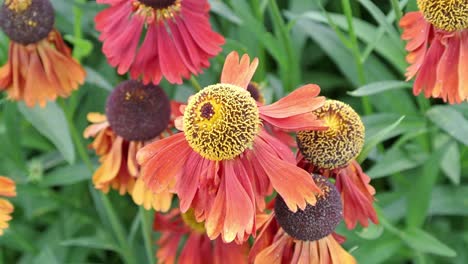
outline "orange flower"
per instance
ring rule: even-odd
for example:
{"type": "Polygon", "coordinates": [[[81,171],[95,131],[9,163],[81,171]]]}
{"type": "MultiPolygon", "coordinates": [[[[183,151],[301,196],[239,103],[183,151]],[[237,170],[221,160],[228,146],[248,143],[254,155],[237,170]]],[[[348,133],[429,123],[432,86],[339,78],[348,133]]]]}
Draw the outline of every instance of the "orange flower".
{"type": "Polygon", "coordinates": [[[342,209],[339,195],[335,187],[325,177],[318,175],[314,175],[314,179],[324,192],[318,199],[317,203],[295,213],[289,211],[281,197],[276,197],[275,209],[255,240],[254,244],[249,255],[249,262],[257,264],[279,264],[284,263],[293,264],[297,264],[301,263],[306,264],[320,263],[327,264],[353,264],[357,262],[351,255],[342,248],[335,238],[334,230],[342,218],[342,209]]]}
{"type": "Polygon", "coordinates": [[[468,4],[461,0],[417,0],[420,12],[409,12],[400,20],[400,25],[403,29],[402,39],[408,41],[406,49],[409,53],[406,58],[411,65],[407,68],[406,75],[408,81],[416,76],[413,91],[416,96],[423,91],[426,97],[442,98],[444,102],[459,103],[468,99],[468,20],[468,4]]]}
{"type": "Polygon", "coordinates": [[[362,169],[357,161],[353,160],[345,167],[330,170],[328,169],[322,169],[313,165],[304,159],[302,155],[298,153],[298,166],[311,173],[319,173],[335,180],[335,184],[341,194],[344,212],[344,220],[348,229],[354,229],[358,221],[363,227],[368,227],[369,223],[369,219],[375,224],[379,223],[376,212],[373,206],[375,190],[370,184],[370,177],[362,171],[362,169]]]}
{"type": "Polygon", "coordinates": [[[378,223],[377,216],[373,205],[375,190],[369,183],[370,179],[362,170],[360,166],[354,159],[360,152],[364,144],[365,130],[364,126],[358,114],[348,105],[335,100],[327,100],[324,106],[314,112],[319,118],[323,120],[328,127],[326,131],[299,131],[297,135],[297,139],[300,152],[298,152],[297,157],[298,166],[311,173],[318,173],[322,175],[336,179],[336,185],[341,194],[344,210],[344,219],[346,224],[349,229],[353,229],[358,221],[367,228],[369,217],[374,223],[378,223]]]}
{"type": "Polygon", "coordinates": [[[225,243],[219,238],[215,240],[210,240],[206,234],[202,223],[197,223],[193,214],[193,210],[189,210],[185,214],[181,214],[178,209],[173,209],[167,216],[156,212],[154,222],[154,230],[160,232],[161,236],[157,242],[159,248],[156,254],[159,263],[164,264],[171,264],[175,263],[186,264],[196,263],[219,264],[238,264],[247,263],[248,244],[238,245],[234,243],[225,243]],[[187,239],[182,249],[179,249],[180,241],[187,239]]]}
{"type": "Polygon", "coordinates": [[[72,91],[77,89],[79,85],[84,83],[86,73],[79,63],[71,57],[71,52],[64,42],[59,32],[53,29],[54,17],[54,10],[48,0],[25,1],[21,0],[6,0],[2,7],[0,17],[0,25],[4,31],[10,38],[9,54],[8,61],[0,70],[0,89],[7,92],[10,99],[25,102],[27,106],[32,107],[37,103],[41,106],[45,106],[47,100],[55,100],[57,96],[68,97],[72,91]],[[37,17],[37,13],[42,14],[37,17]]]}
{"type": "Polygon", "coordinates": [[[136,81],[127,81],[120,84],[109,97],[106,109],[108,116],[97,113],[88,113],[88,120],[93,123],[84,132],[84,138],[95,137],[94,141],[90,145],[100,157],[101,166],[96,171],[93,176],[93,182],[96,188],[106,193],[112,188],[119,191],[122,196],[126,193],[131,194],[135,203],[143,206],[147,209],[152,208],[158,211],[166,211],[170,209],[173,194],[168,191],[155,193],[148,189],[140,176],[140,167],[136,161],[136,152],[152,140],[158,140],[172,134],[173,121],[178,113],[179,104],[169,100],[161,88],[153,85],[143,85],[136,81]]]}
{"type": "Polygon", "coordinates": [[[190,208],[194,208],[197,221],[204,221],[208,236],[213,240],[221,234],[224,241],[230,242],[236,239],[240,243],[256,231],[255,214],[265,208],[264,198],[275,190],[284,197],[290,209],[294,211],[316,201],[315,194],[319,192],[309,174],[295,165],[293,153],[282,142],[265,132],[262,126],[262,121],[285,130],[316,129],[325,129],[320,121],[310,112],[323,105],[324,97],[316,97],[320,89],[315,85],[306,85],[296,90],[286,97],[271,105],[259,107],[246,89],[259,62],[255,58],[251,64],[248,55],[244,55],[240,61],[237,53],[233,52],[227,57],[221,76],[221,83],[209,86],[190,98],[187,106],[183,107],[184,116],[176,122],[176,126],[184,132],[145,146],[137,155],[138,162],[143,165],[142,176],[146,184],[155,192],[171,190],[178,194],[180,201],[180,208],[183,213],[190,208]]]}
{"type": "MultiPolygon", "coordinates": [[[[4,229],[8,228],[8,222],[12,217],[10,216],[14,209],[13,205],[8,201],[4,199],[0,199],[0,236],[3,235],[4,229]]],[[[15,185],[14,181],[6,177],[2,176],[0,176],[0,196],[12,197],[16,196],[16,192],[15,185]]]]}

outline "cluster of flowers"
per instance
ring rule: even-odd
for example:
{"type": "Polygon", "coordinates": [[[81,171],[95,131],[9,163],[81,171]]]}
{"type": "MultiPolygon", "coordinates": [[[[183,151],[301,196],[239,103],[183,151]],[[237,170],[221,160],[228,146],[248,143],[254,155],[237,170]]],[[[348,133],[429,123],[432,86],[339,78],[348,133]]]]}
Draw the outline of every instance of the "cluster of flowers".
{"type": "MultiPolygon", "coordinates": [[[[85,137],[94,139],[90,146],[100,157],[100,166],[92,177],[96,188],[106,192],[113,188],[121,194],[130,194],[135,203],[156,211],[154,229],[162,234],[158,241],[159,249],[156,254],[161,263],[192,263],[197,262],[220,263],[355,263],[355,259],[339,245],[345,239],[334,232],[343,218],[348,229],[354,229],[358,222],[365,227],[378,221],[373,205],[375,190],[369,183],[370,179],[355,160],[364,143],[364,127],[358,114],[347,104],[319,96],[320,88],[316,85],[304,85],[271,105],[265,105],[260,87],[251,81],[259,61],[232,51],[226,58],[219,83],[208,86],[189,98],[187,104],[171,101],[159,85],[162,78],[177,85],[209,66],[209,59],[220,53],[224,38],[212,30],[209,20],[209,6],[206,0],[97,0],[101,4],[111,5],[98,14],[95,20],[103,46],[103,53],[120,74],[128,73],[132,79],[119,84],[108,97],[105,114],[91,113],[87,117],[92,124],[84,132],[85,137]],[[184,239],[186,245],[180,250],[179,245],[184,239]]],[[[10,99],[25,101],[27,106],[42,105],[58,96],[67,97],[84,82],[85,72],[72,55],[54,26],[54,11],[49,0],[5,0],[0,13],[0,26],[11,40],[8,63],[0,69],[0,89],[5,90],[10,99]]],[[[438,97],[451,103],[468,100],[468,88],[463,80],[468,64],[462,62],[467,53],[466,6],[449,1],[418,0],[421,12],[408,13],[401,21],[408,44],[408,79],[417,75],[414,91],[415,95],[424,90],[426,96],[438,97]],[[456,9],[463,19],[457,19],[448,14],[456,9]]],[[[13,208],[9,202],[0,199],[0,231],[7,226],[13,208]]],[[[2,177],[0,181],[0,195],[15,196],[14,183],[2,177]]]]}

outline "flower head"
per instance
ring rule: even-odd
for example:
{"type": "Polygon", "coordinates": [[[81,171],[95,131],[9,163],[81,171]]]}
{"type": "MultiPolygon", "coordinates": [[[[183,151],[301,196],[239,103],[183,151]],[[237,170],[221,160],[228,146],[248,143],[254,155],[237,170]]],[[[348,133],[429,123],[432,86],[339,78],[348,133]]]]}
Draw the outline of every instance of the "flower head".
{"type": "Polygon", "coordinates": [[[174,209],[166,215],[156,213],[154,221],[154,231],[160,231],[161,235],[157,242],[159,248],[155,255],[161,264],[165,264],[182,263],[180,264],[198,263],[229,264],[238,264],[247,263],[247,257],[248,247],[247,243],[240,245],[233,243],[225,243],[219,238],[212,241],[205,233],[205,229],[203,224],[196,221],[193,210],[189,210],[185,213],[181,213],[178,209],[174,209]],[[186,238],[183,248],[179,251],[179,243],[186,238]]]}
{"type": "Polygon", "coordinates": [[[468,57],[468,3],[463,0],[417,0],[420,12],[409,12],[400,20],[400,25],[403,29],[402,39],[408,41],[406,49],[409,53],[406,59],[410,65],[407,69],[406,73],[407,81],[415,77],[413,92],[416,96],[423,91],[426,97],[440,98],[451,103],[460,103],[468,99],[468,66],[466,58],[468,57]]]}
{"type": "Polygon", "coordinates": [[[259,234],[255,241],[249,256],[249,261],[256,264],[271,263],[275,264],[286,263],[338,263],[343,264],[356,263],[355,259],[341,247],[334,237],[333,233],[336,227],[342,219],[342,209],[340,196],[334,185],[330,183],[326,177],[319,175],[313,175],[315,181],[322,191],[322,195],[319,196],[315,205],[309,205],[303,210],[299,210],[295,212],[290,211],[279,195],[276,199],[274,212],[259,234]]]}
{"type": "Polygon", "coordinates": [[[95,19],[97,30],[101,32],[100,39],[103,43],[103,52],[112,66],[116,67],[119,74],[129,72],[133,79],[141,78],[145,84],[151,82],[158,84],[164,76],[171,83],[182,83],[182,78],[189,78],[191,74],[200,74],[201,69],[209,66],[209,59],[218,54],[221,50],[220,46],[224,43],[224,38],[212,30],[209,21],[209,3],[205,0],[166,0],[162,1],[154,0],[98,0],[99,3],[112,5],[98,14],[95,19]]]}
{"type": "Polygon", "coordinates": [[[93,175],[93,182],[96,188],[107,193],[110,188],[118,190],[120,194],[130,193],[136,204],[141,205],[148,209],[152,207],[160,212],[169,210],[172,200],[172,194],[167,191],[156,194],[147,188],[140,176],[140,167],[136,161],[136,152],[151,140],[157,140],[172,134],[171,127],[179,106],[175,103],[171,103],[162,89],[158,86],[152,85],[144,85],[137,81],[125,81],[116,87],[108,98],[106,106],[106,115],[95,113],[88,114],[89,121],[93,123],[83,132],[86,138],[91,137],[95,138],[90,147],[94,149],[99,156],[102,164],[93,175]]]}
{"type": "MultiPolygon", "coordinates": [[[[0,236],[2,235],[4,231],[8,226],[8,221],[12,219],[11,218],[10,214],[13,212],[14,208],[12,204],[8,201],[4,199],[0,199],[0,236]]],[[[3,196],[8,197],[12,197],[16,196],[16,192],[15,185],[14,181],[6,177],[2,176],[0,176],[0,197],[3,196]]]]}
{"type": "Polygon", "coordinates": [[[250,58],[245,54],[239,62],[239,55],[234,52],[227,57],[219,84],[209,86],[190,98],[187,106],[183,108],[184,115],[178,126],[184,132],[147,145],[137,153],[137,160],[143,165],[142,174],[145,183],[155,192],[173,190],[180,197],[180,208],[183,213],[193,207],[197,221],[204,221],[208,236],[213,239],[221,235],[224,241],[230,242],[236,239],[240,243],[256,230],[255,217],[256,212],[264,210],[265,204],[264,198],[275,190],[280,193],[291,210],[304,209],[308,203],[314,204],[318,190],[309,174],[296,166],[291,150],[280,141],[266,133],[262,126],[264,121],[279,128],[292,131],[304,129],[325,129],[321,122],[311,112],[323,104],[325,98],[317,97],[320,89],[315,85],[306,85],[296,90],[286,97],[271,105],[257,105],[246,89],[258,64],[257,58],[250,63],[250,58]],[[295,184],[284,184],[288,182],[295,184]]]}
{"type": "Polygon", "coordinates": [[[72,58],[70,50],[63,41],[59,32],[53,29],[54,17],[54,11],[49,0],[5,0],[0,10],[0,27],[11,40],[9,48],[9,55],[7,63],[0,70],[0,90],[6,90],[10,99],[25,101],[26,105],[31,107],[38,103],[43,107],[48,100],[55,100],[57,96],[66,97],[70,95],[72,91],[77,89],[79,85],[84,83],[85,72],[78,62],[72,58]]]}
{"type": "Polygon", "coordinates": [[[303,156],[311,163],[320,168],[327,169],[333,169],[345,166],[360,153],[364,143],[365,128],[358,114],[348,105],[339,101],[333,100],[327,100],[323,106],[314,112],[318,118],[322,119],[329,128],[323,131],[299,131],[297,134],[297,140],[299,148],[303,156]]]}

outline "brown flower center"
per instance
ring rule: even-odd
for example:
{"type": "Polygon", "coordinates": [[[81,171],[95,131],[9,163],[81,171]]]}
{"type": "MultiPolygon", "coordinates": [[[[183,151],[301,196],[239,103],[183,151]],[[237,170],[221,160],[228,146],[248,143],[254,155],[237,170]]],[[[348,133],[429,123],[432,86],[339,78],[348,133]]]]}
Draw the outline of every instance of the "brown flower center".
{"type": "Polygon", "coordinates": [[[39,42],[41,40],[47,37],[50,32],[52,31],[54,23],[54,11],[51,3],[47,0],[6,0],[3,4],[0,10],[0,27],[12,41],[25,45],[39,42]]]}
{"type": "Polygon", "coordinates": [[[116,134],[129,141],[143,141],[152,139],[160,134],[167,128],[169,122],[171,111],[169,99],[162,89],[158,86],[150,84],[144,85],[137,81],[132,80],[123,82],[116,87],[108,98],[106,106],[106,114],[112,129],[116,134]]]}
{"type": "Polygon", "coordinates": [[[287,233],[293,238],[304,241],[316,241],[331,234],[343,218],[343,212],[340,194],[339,193],[334,185],[325,177],[321,175],[315,174],[312,176],[317,185],[322,191],[323,194],[318,197],[315,206],[309,205],[303,210],[299,210],[295,213],[290,211],[283,199],[279,196],[276,197],[275,206],[275,217],[278,223],[283,229],[287,233]]]}
{"type": "Polygon", "coordinates": [[[181,10],[181,2],[184,0],[134,0],[132,1],[134,13],[141,16],[145,19],[147,24],[155,23],[153,22],[157,21],[161,21],[174,18],[181,10]]]}

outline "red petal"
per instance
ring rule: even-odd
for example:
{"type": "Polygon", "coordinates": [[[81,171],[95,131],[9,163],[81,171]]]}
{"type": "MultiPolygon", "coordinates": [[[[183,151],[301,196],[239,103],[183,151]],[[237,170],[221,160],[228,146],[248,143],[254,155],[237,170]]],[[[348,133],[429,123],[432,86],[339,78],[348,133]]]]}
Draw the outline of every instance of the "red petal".
{"type": "Polygon", "coordinates": [[[256,57],[249,66],[250,57],[246,54],[243,55],[239,63],[239,56],[237,52],[233,51],[226,58],[222,72],[221,77],[221,83],[225,83],[235,85],[246,89],[253,76],[258,65],[258,60],[256,57]]]}

